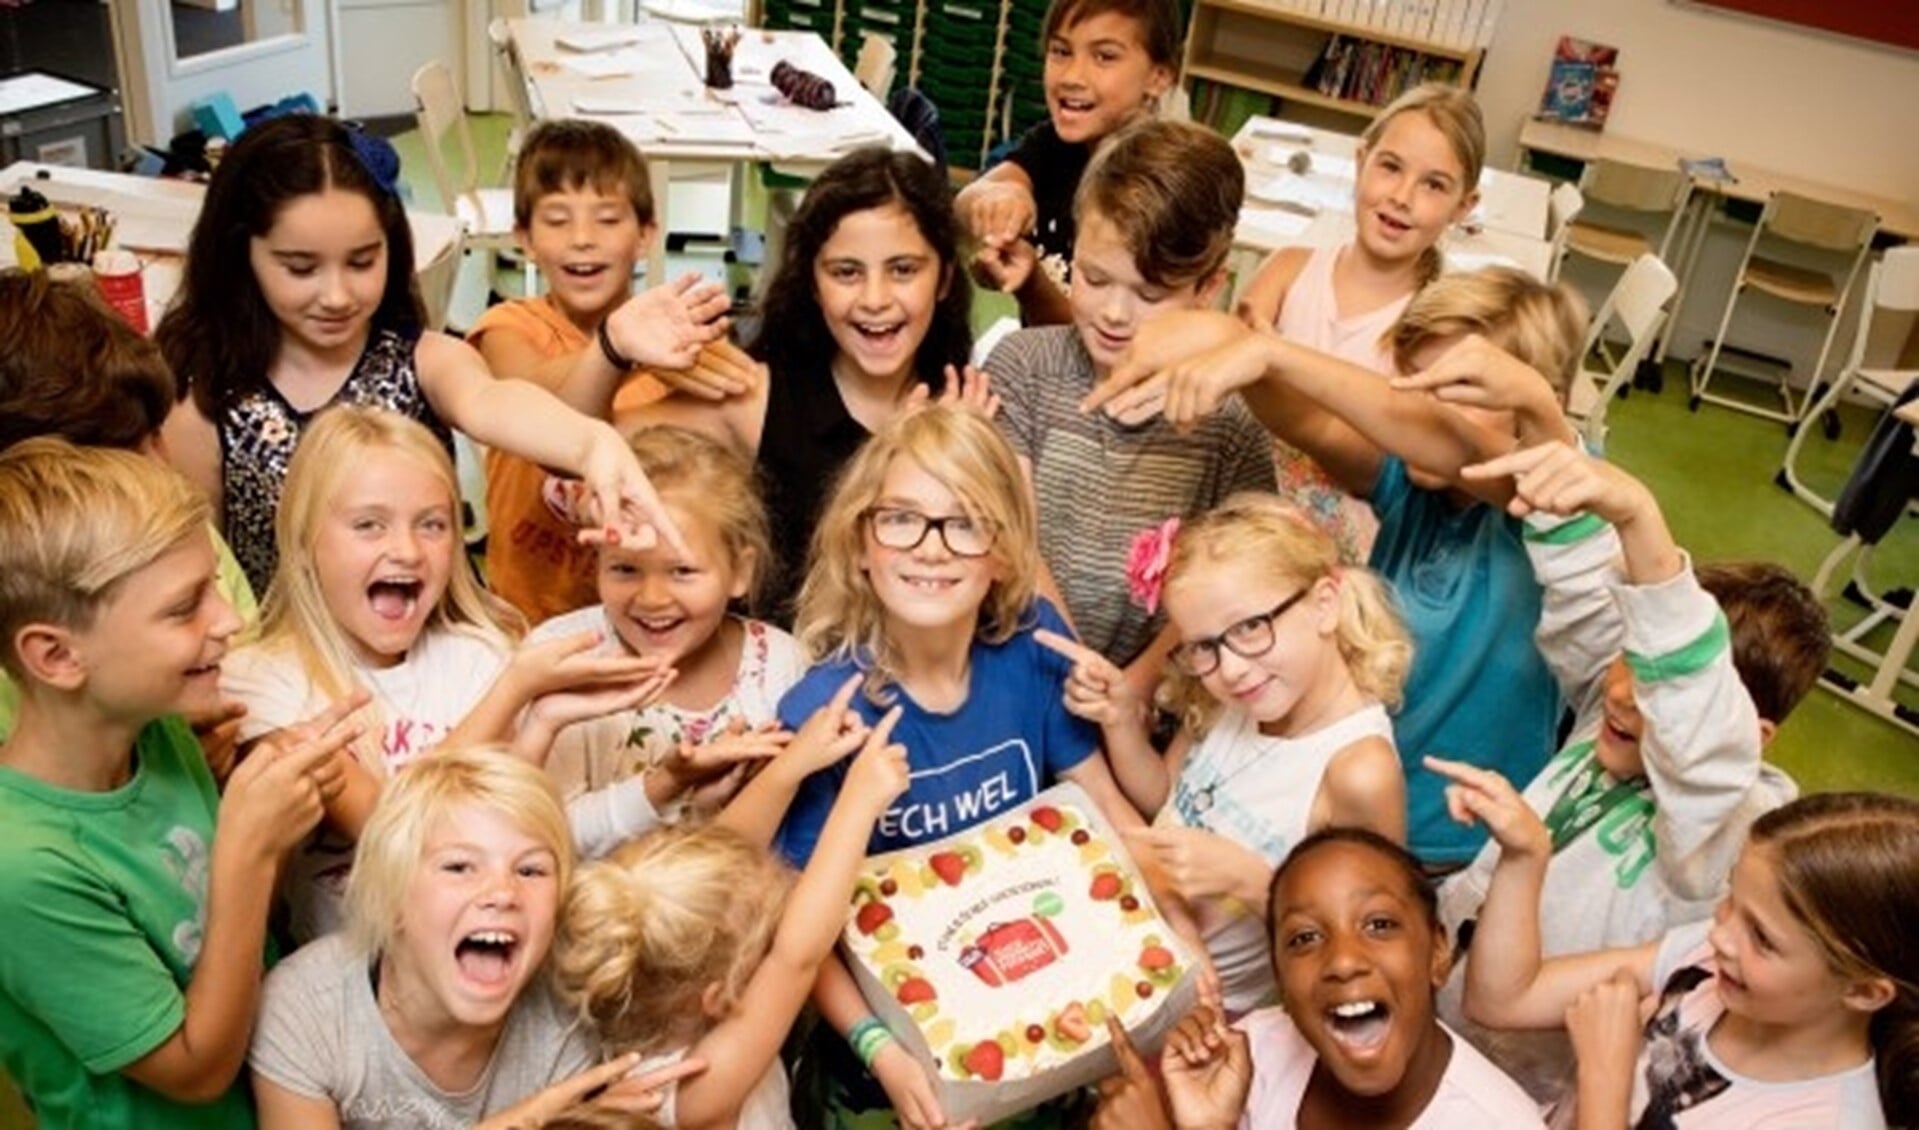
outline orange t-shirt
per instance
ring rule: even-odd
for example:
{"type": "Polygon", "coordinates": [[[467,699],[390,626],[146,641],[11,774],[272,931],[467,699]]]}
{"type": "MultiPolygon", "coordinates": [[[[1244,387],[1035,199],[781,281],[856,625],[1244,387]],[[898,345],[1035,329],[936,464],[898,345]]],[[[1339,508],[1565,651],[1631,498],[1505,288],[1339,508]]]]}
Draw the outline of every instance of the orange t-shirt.
{"type": "MultiPolygon", "coordinates": [[[[552,617],[597,603],[595,548],[578,544],[576,527],[545,498],[546,469],[526,459],[489,448],[486,459],[489,534],[486,555],[486,570],[490,587],[536,625],[552,617]]],[[[499,304],[487,310],[466,335],[475,347],[487,332],[520,334],[546,357],[568,356],[593,345],[592,339],[545,299],[522,299],[499,304]]],[[[616,398],[616,413],[643,406],[666,395],[666,386],[643,372],[636,372],[621,388],[616,398]]]]}

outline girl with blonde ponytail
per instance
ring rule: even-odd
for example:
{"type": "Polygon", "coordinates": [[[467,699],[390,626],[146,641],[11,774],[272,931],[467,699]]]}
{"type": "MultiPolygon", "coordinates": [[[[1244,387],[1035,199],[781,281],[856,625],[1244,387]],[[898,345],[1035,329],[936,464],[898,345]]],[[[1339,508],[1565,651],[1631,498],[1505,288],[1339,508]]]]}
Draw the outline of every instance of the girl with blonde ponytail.
{"type": "Polygon", "coordinates": [[[1057,638],[1052,643],[1077,661],[1064,698],[1069,711],[1102,725],[1115,776],[1131,801],[1155,819],[1153,828],[1132,836],[1134,850],[1154,857],[1199,921],[1231,1015],[1269,1004],[1275,991],[1264,914],[1273,870],[1293,846],[1315,830],[1357,825],[1401,843],[1405,835],[1405,786],[1387,711],[1396,704],[1412,656],[1409,639],[1382,581],[1365,569],[1342,565],[1334,540],[1291,505],[1273,496],[1247,493],[1186,524],[1146,532],[1135,547],[1132,585],[1137,599],[1163,601],[1179,639],[1160,700],[1182,717],[1183,729],[1163,758],[1147,740],[1145,705],[1134,697],[1118,669],[1091,651],[1057,638]]]}

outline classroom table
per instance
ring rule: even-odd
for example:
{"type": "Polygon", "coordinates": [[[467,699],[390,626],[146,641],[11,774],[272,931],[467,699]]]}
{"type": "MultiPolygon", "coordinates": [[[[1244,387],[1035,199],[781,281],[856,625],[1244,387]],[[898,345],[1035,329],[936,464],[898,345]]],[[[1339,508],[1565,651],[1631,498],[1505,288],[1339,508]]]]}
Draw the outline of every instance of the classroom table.
{"type": "MultiPolygon", "coordinates": [[[[782,172],[809,177],[860,145],[883,144],[897,150],[918,150],[913,138],[854,77],[820,37],[810,32],[743,29],[733,60],[733,88],[717,91],[703,85],[704,48],[699,27],[657,20],[614,26],[522,17],[508,21],[534,112],[541,118],[585,117],[605,121],[633,141],[647,157],[659,229],[670,230],[664,213],[669,172],[673,162],[720,162],[736,172],[742,163],[766,161],[782,172]],[[840,102],[828,112],[791,105],[770,84],[770,72],[782,59],[830,81],[840,102]]],[[[656,240],[648,261],[649,279],[664,278],[664,241],[656,240]]]]}
{"type": "MultiPolygon", "coordinates": [[[[1353,231],[1354,158],[1358,137],[1256,116],[1244,124],[1232,141],[1247,176],[1247,195],[1235,236],[1235,248],[1241,252],[1264,253],[1283,246],[1332,247],[1350,241],[1353,231]],[[1289,161],[1305,166],[1303,173],[1289,166],[1289,161]]],[[[1543,280],[1551,271],[1552,245],[1545,237],[1550,184],[1532,176],[1487,169],[1481,177],[1481,201],[1466,221],[1451,228],[1440,244],[1448,270],[1468,270],[1492,264],[1514,265],[1543,280]]]]}
{"type": "MultiPolygon", "coordinates": [[[[1723,200],[1764,205],[1775,191],[1786,191],[1816,200],[1876,213],[1881,235],[1904,241],[1919,240],[1919,208],[1898,200],[1806,178],[1740,160],[1726,160],[1734,179],[1692,177],[1692,193],[1677,233],[1674,270],[1680,284],[1651,361],[1656,365],[1664,362],[1683,309],[1693,290],[1694,272],[1708,236],[1714,211],[1723,200]]],[[[1535,153],[1587,163],[1601,158],[1648,166],[1672,167],[1681,160],[1723,156],[1700,150],[1680,149],[1611,132],[1590,130],[1561,123],[1529,119],[1522,127],[1518,144],[1520,161],[1535,153]]],[[[1821,374],[1811,374],[1811,384],[1817,386],[1821,374]]]]}
{"type": "MultiPolygon", "coordinates": [[[[155,327],[179,288],[184,255],[205,195],[205,183],[174,179],[155,178],[22,161],[0,169],[0,193],[9,196],[27,182],[58,207],[97,206],[107,208],[116,218],[113,246],[134,251],[139,256],[149,327],[155,327]]],[[[407,210],[418,271],[454,251],[461,234],[459,222],[449,216],[407,210]]],[[[16,265],[11,228],[0,242],[0,266],[16,265]]]]}

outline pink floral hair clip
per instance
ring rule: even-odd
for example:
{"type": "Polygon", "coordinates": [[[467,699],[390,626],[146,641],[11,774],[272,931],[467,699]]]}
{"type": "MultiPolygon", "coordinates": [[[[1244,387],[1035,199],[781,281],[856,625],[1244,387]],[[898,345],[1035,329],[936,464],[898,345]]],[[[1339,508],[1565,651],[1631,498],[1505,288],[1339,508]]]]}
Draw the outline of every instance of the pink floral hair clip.
{"type": "Polygon", "coordinates": [[[1157,612],[1173,545],[1182,521],[1176,515],[1153,527],[1140,531],[1135,537],[1129,550],[1126,568],[1128,588],[1133,603],[1150,614],[1157,612]]]}

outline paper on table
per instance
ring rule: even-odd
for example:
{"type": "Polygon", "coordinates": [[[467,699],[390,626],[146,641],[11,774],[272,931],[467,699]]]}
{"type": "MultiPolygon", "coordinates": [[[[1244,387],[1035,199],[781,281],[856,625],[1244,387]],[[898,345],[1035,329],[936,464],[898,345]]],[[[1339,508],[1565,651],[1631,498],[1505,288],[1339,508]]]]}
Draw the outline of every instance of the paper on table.
{"type": "Polygon", "coordinates": [[[107,209],[115,219],[115,246],[143,250],[184,253],[201,205],[199,199],[179,199],[157,196],[148,197],[101,188],[48,179],[31,181],[33,187],[55,205],[64,208],[91,206],[107,209]]]}
{"type": "Polygon", "coordinates": [[[559,47],[578,52],[594,52],[607,51],[660,38],[664,33],[657,27],[642,24],[600,28],[579,28],[560,33],[554,39],[559,47]]]}
{"type": "Polygon", "coordinates": [[[1255,178],[1247,184],[1246,195],[1251,200],[1311,215],[1323,211],[1351,210],[1353,200],[1353,182],[1321,177],[1317,172],[1303,176],[1288,171],[1273,176],[1255,178]]]}
{"type": "Polygon", "coordinates": [[[586,54],[563,57],[562,64],[568,69],[588,79],[601,79],[634,75],[647,68],[650,61],[642,54],[621,51],[604,54],[586,54]]]}
{"type": "Polygon", "coordinates": [[[594,117],[669,114],[674,116],[729,118],[737,117],[727,104],[706,102],[695,93],[685,93],[666,90],[646,94],[624,93],[578,96],[572,100],[573,111],[577,114],[594,117]]]}
{"type": "Polygon", "coordinates": [[[650,15],[668,21],[684,23],[699,23],[733,21],[738,22],[744,20],[744,6],[736,0],[641,0],[641,8],[650,15]]]}
{"type": "Polygon", "coordinates": [[[1299,214],[1254,207],[1242,209],[1236,228],[1235,242],[1248,246],[1269,249],[1296,243],[1312,225],[1312,220],[1299,214]]]}

